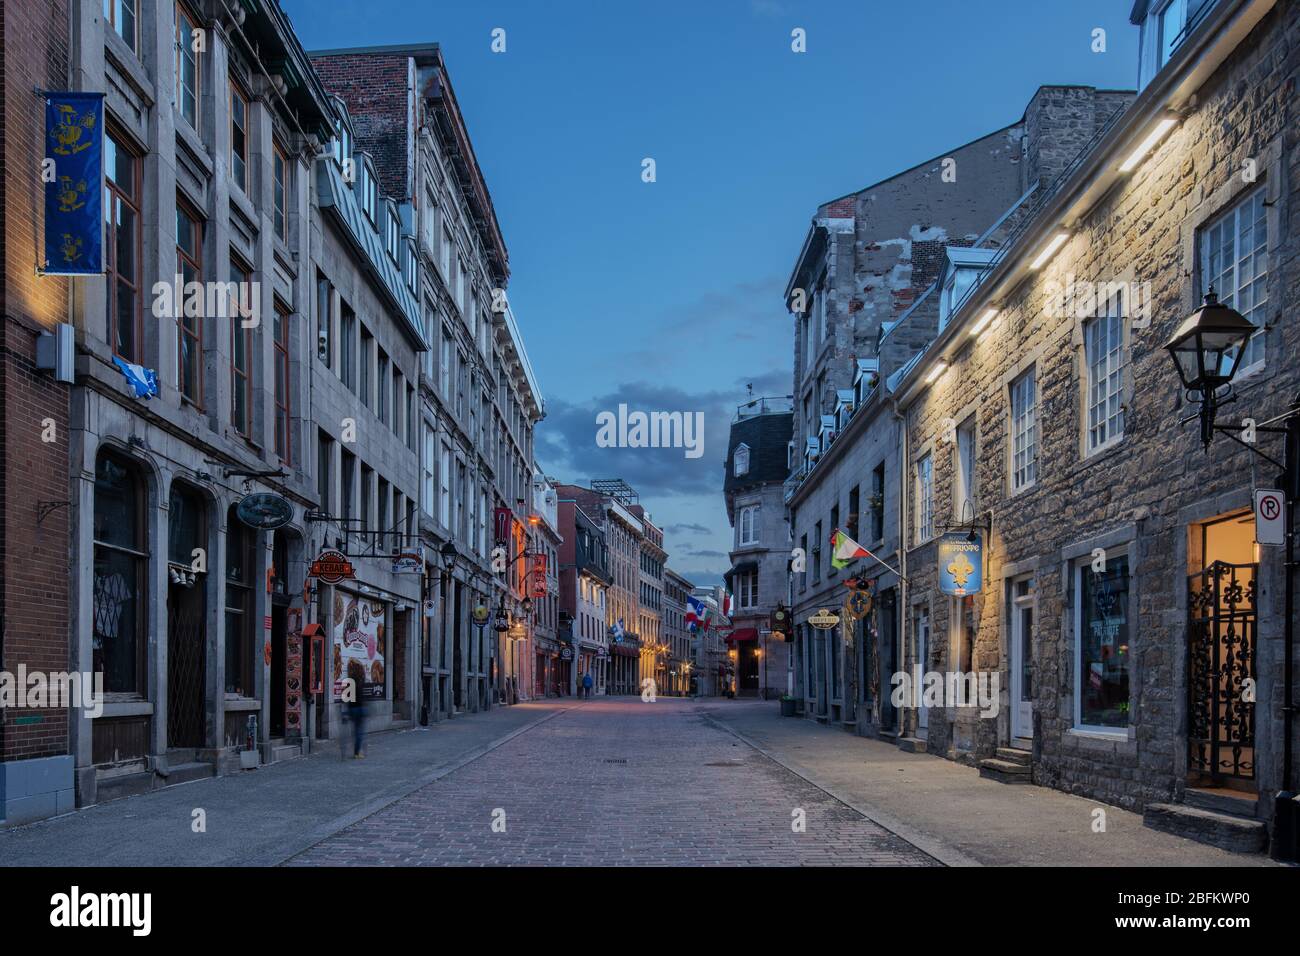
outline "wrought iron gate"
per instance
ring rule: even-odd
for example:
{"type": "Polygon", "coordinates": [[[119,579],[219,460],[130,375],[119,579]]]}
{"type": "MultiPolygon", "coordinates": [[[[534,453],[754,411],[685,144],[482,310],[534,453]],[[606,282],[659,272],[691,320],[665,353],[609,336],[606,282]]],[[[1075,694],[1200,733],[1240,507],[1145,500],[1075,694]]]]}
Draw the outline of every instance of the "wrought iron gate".
{"type": "Polygon", "coordinates": [[[1189,576],[1188,607],[1189,772],[1208,775],[1216,781],[1226,778],[1254,780],[1255,718],[1253,692],[1243,695],[1247,678],[1254,679],[1257,636],[1256,601],[1257,564],[1230,564],[1216,561],[1203,571],[1189,576]]]}
{"type": "Polygon", "coordinates": [[[205,746],[204,682],[205,676],[205,642],[203,601],[193,602],[172,592],[168,603],[167,726],[168,746],[174,748],[200,748],[205,746]]]}

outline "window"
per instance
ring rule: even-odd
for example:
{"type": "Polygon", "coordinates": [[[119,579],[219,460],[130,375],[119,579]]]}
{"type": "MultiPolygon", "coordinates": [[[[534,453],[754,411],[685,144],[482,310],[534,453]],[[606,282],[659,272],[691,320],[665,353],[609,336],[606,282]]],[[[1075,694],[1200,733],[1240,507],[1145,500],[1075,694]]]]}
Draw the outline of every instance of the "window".
{"type": "Polygon", "coordinates": [[[404,378],[400,371],[394,365],[392,377],[392,401],[391,424],[394,434],[401,438],[403,425],[402,419],[403,401],[405,391],[403,382],[404,378]]]}
{"type": "Polygon", "coordinates": [[[1122,305],[1121,297],[1117,295],[1107,303],[1106,314],[1090,321],[1084,327],[1085,356],[1087,373],[1087,432],[1086,449],[1090,453],[1122,438],[1124,429],[1124,412],[1121,393],[1124,363],[1122,305]]]}
{"type": "Polygon", "coordinates": [[[1159,65],[1163,66],[1181,43],[1187,14],[1187,0],[1170,0],[1159,16],[1159,65]]]}
{"type": "Polygon", "coordinates": [[[332,323],[332,311],[331,307],[332,297],[331,285],[322,272],[317,271],[317,325],[318,329],[317,350],[318,357],[328,368],[332,366],[331,331],[332,323]]]}
{"type": "Polygon", "coordinates": [[[422,468],[422,504],[424,511],[432,516],[435,508],[435,490],[434,457],[436,453],[433,429],[426,424],[423,429],[422,468]]]}
{"type": "Polygon", "coordinates": [[[758,544],[758,528],[757,524],[759,512],[759,505],[752,505],[741,508],[739,526],[739,544],[742,546],[758,544]]]}
{"type": "Polygon", "coordinates": [[[884,536],[885,492],[885,463],[881,462],[872,472],[872,492],[870,500],[871,514],[871,541],[882,541],[884,536]]]}
{"type": "Polygon", "coordinates": [[[451,454],[450,447],[444,442],[441,448],[440,475],[439,521],[444,528],[450,528],[451,470],[451,454]]]}
{"type": "Polygon", "coordinates": [[[479,524],[478,529],[478,548],[480,556],[485,558],[488,556],[487,533],[487,497],[486,490],[480,490],[480,503],[478,515],[479,524]]]}
{"type": "Polygon", "coordinates": [[[1016,492],[1032,486],[1036,480],[1037,446],[1038,429],[1036,399],[1036,371],[1032,367],[1014,381],[1011,387],[1012,443],[1011,491],[1016,492]]]}
{"type": "Polygon", "coordinates": [[[279,144],[273,144],[273,182],[274,202],[273,223],[275,235],[283,242],[288,242],[289,176],[289,163],[279,144]]]}
{"type": "Polygon", "coordinates": [[[467,479],[466,467],[463,462],[457,462],[454,504],[454,522],[453,529],[456,537],[463,539],[466,537],[465,513],[467,489],[467,479]]]}
{"type": "MultiPolygon", "coordinates": [[[[230,312],[231,341],[231,422],[236,431],[246,438],[251,437],[252,404],[253,406],[251,363],[254,354],[252,328],[244,327],[237,311],[230,312]]],[[[239,290],[250,289],[251,273],[232,253],[230,261],[230,280],[239,290]]],[[[247,293],[235,292],[242,299],[247,293]]]]}
{"type": "Polygon", "coordinates": [[[441,255],[440,264],[442,274],[449,287],[451,282],[451,258],[452,240],[451,235],[445,224],[442,231],[442,242],[440,251],[441,255]]]}
{"type": "Polygon", "coordinates": [[[361,467],[360,496],[360,506],[359,513],[362,527],[368,530],[373,530],[377,527],[372,523],[372,496],[375,486],[373,469],[362,463],[361,467]]]}
{"type": "Polygon", "coordinates": [[[354,485],[356,480],[356,456],[344,449],[341,454],[341,517],[346,520],[355,517],[354,485]]]}
{"type": "Polygon", "coordinates": [[[248,177],[249,123],[249,111],[247,98],[232,81],[230,88],[231,177],[245,194],[250,193],[248,177]]]}
{"type": "Polygon", "coordinates": [[[1222,303],[1235,309],[1260,329],[1249,341],[1239,371],[1262,369],[1265,358],[1264,330],[1268,271],[1265,190],[1258,189],[1229,209],[1204,229],[1199,236],[1201,290],[1203,295],[1213,288],[1222,303]]]}
{"type": "Polygon", "coordinates": [[[406,424],[405,435],[406,444],[412,451],[416,450],[416,422],[418,413],[415,403],[415,393],[413,385],[407,383],[404,407],[406,424]]]}
{"type": "MultiPolygon", "coordinates": [[[[345,301],[341,303],[340,338],[340,373],[343,383],[351,390],[355,392],[357,388],[356,365],[356,347],[357,323],[355,314],[345,301]]],[[[363,402],[368,401],[363,391],[362,396],[363,402]]]]}
{"type": "MultiPolygon", "coordinates": [[[[187,296],[184,305],[180,307],[176,318],[178,350],[178,387],[184,399],[198,407],[202,407],[203,342],[202,309],[197,302],[192,303],[187,296]]],[[[189,213],[179,198],[176,209],[177,273],[185,284],[202,281],[201,225],[199,219],[189,213]]]]}
{"type": "Polygon", "coordinates": [[[376,411],[379,421],[384,424],[388,424],[388,392],[390,387],[389,382],[389,360],[383,349],[378,349],[376,395],[376,411]]]}
{"type": "Polygon", "coordinates": [[[405,246],[405,270],[408,290],[414,294],[418,294],[419,286],[418,259],[413,241],[408,240],[405,246]]]}
{"type": "Polygon", "coordinates": [[[105,275],[107,330],[113,352],[127,361],[140,363],[143,333],[140,292],[141,234],[140,225],[140,159],[110,132],[104,139],[105,275]]]}
{"type": "Polygon", "coordinates": [[[326,514],[332,514],[331,473],[331,466],[333,450],[333,441],[324,431],[318,431],[318,453],[317,472],[318,494],[321,510],[326,514]]]}
{"type": "Polygon", "coordinates": [[[955,519],[960,522],[975,519],[975,425],[972,419],[957,428],[954,453],[953,490],[953,506],[955,519]]]}
{"type": "Polygon", "coordinates": [[[849,490],[848,510],[845,533],[851,538],[857,540],[859,532],[859,521],[860,493],[858,487],[854,486],[849,490]]]}
{"type": "Polygon", "coordinates": [[[400,230],[396,206],[390,202],[386,204],[385,241],[385,250],[395,265],[399,263],[400,230]]]}
{"type": "Polygon", "coordinates": [[[368,408],[372,407],[371,372],[374,349],[374,340],[363,323],[360,327],[360,340],[359,363],[360,370],[359,387],[359,393],[362,405],[368,408]]]}
{"type": "Polygon", "coordinates": [[[381,477],[378,482],[378,489],[377,528],[385,533],[389,530],[391,489],[390,483],[385,479],[381,477]]]}
{"type": "Polygon", "coordinates": [[[377,184],[373,170],[368,160],[362,160],[361,167],[361,202],[363,211],[372,226],[377,225],[376,213],[378,197],[377,184]]]}
{"type": "Polygon", "coordinates": [[[105,21],[109,28],[119,36],[133,52],[137,52],[138,32],[138,0],[104,0],[103,7],[105,21]]]}
{"type": "Polygon", "coordinates": [[[1129,669],[1131,633],[1129,622],[1129,559],[1127,554],[1115,554],[1113,549],[1107,549],[1104,571],[1093,571],[1091,557],[1079,562],[1075,569],[1075,593],[1073,597],[1075,628],[1075,727],[1105,729],[1126,728],[1129,724],[1129,669]]]}
{"type": "Polygon", "coordinates": [[[109,692],[141,694],[145,688],[144,672],[146,653],[145,627],[148,614],[148,576],[149,552],[145,533],[144,486],[136,468],[128,459],[106,451],[99,454],[96,464],[94,492],[93,649],[93,671],[104,673],[104,689],[109,692]]]}
{"type": "Polygon", "coordinates": [[[194,130],[198,132],[197,112],[200,78],[198,53],[195,49],[196,41],[197,19],[180,2],[176,6],[175,28],[175,45],[177,60],[176,91],[177,107],[194,130]]]}
{"type": "Polygon", "coordinates": [[[748,473],[750,465],[750,448],[745,444],[738,445],[734,451],[733,464],[733,472],[734,476],[741,476],[748,473]]]}
{"type": "Polygon", "coordinates": [[[933,475],[932,458],[928,453],[917,462],[915,474],[916,522],[916,544],[924,543],[934,537],[933,510],[933,475]]]}
{"type": "Polygon", "coordinates": [[[254,624],[253,591],[255,550],[254,545],[255,532],[238,518],[236,507],[232,505],[227,514],[225,603],[225,693],[251,698],[255,691],[253,657],[254,624]]]}
{"type": "Polygon", "coordinates": [[[291,419],[291,386],[289,353],[290,331],[290,315],[288,309],[277,300],[274,307],[273,336],[274,356],[275,450],[280,460],[286,464],[292,464],[291,419]]]}
{"type": "Polygon", "coordinates": [[[445,400],[450,398],[450,386],[452,366],[453,346],[452,336],[445,326],[442,333],[439,376],[439,391],[445,400]]]}
{"type": "Polygon", "coordinates": [[[821,522],[816,522],[815,528],[812,552],[812,578],[814,582],[819,581],[821,577],[821,566],[822,538],[823,528],[821,522]]]}

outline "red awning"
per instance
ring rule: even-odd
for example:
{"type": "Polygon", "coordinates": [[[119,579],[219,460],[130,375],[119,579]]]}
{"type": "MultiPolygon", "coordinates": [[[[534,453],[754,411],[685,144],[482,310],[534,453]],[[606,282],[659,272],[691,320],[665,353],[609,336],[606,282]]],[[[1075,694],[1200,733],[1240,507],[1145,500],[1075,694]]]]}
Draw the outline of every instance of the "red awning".
{"type": "Polygon", "coordinates": [[[725,639],[728,642],[733,642],[757,640],[758,636],[758,632],[756,628],[739,628],[732,631],[725,639]]]}

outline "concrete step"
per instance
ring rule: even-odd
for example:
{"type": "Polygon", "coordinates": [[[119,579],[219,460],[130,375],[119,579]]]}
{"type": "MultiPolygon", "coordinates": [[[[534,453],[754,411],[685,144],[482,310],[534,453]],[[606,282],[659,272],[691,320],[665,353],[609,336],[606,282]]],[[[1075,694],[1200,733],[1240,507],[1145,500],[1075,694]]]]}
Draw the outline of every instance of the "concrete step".
{"type": "Polygon", "coordinates": [[[987,758],[979,761],[979,772],[981,777],[1008,784],[1032,784],[1032,766],[994,758],[987,758]]]}
{"type": "Polygon", "coordinates": [[[1032,763],[1032,755],[1030,751],[1023,750],[1012,748],[999,747],[996,751],[997,759],[1007,762],[1019,764],[1029,768],[1032,763]]]}
{"type": "Polygon", "coordinates": [[[1184,803],[1188,806],[1242,817],[1246,819],[1255,819],[1258,801],[1257,795],[1244,793],[1238,795],[1232,792],[1223,790],[1203,790],[1189,787],[1185,790],[1184,803]]]}
{"type": "Polygon", "coordinates": [[[908,753],[926,753],[927,742],[924,739],[913,737],[899,737],[896,742],[899,750],[908,753]]]}
{"type": "Polygon", "coordinates": [[[215,775],[215,770],[212,764],[197,761],[178,764],[168,764],[168,776],[164,779],[159,777],[156,782],[155,789],[162,786],[170,786],[178,784],[211,777],[215,775]]]}
{"type": "Polygon", "coordinates": [[[277,744],[272,747],[271,752],[271,762],[275,763],[300,757],[302,754],[300,745],[292,744],[285,744],[281,745],[277,744]]]}
{"type": "Polygon", "coordinates": [[[1144,809],[1143,820],[1147,827],[1240,853],[1260,853],[1267,846],[1267,828],[1263,822],[1225,813],[1179,804],[1150,804],[1144,809]]]}

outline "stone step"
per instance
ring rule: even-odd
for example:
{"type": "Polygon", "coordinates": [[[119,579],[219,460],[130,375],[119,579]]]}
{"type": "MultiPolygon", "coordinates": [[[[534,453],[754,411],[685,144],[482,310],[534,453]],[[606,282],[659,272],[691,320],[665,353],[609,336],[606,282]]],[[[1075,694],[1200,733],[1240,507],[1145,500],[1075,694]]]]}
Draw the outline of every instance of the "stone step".
{"type": "Polygon", "coordinates": [[[204,762],[195,761],[178,764],[168,764],[168,776],[164,779],[159,777],[156,782],[155,789],[162,786],[170,786],[178,784],[211,777],[215,775],[215,770],[212,764],[204,762]]]}
{"type": "Polygon", "coordinates": [[[1030,768],[1032,761],[1032,755],[1030,751],[1011,748],[999,747],[996,751],[997,759],[1007,762],[1019,764],[1030,768]]]}
{"type": "Polygon", "coordinates": [[[979,772],[981,777],[1009,784],[1032,784],[1032,770],[1031,766],[993,758],[989,758],[979,761],[979,772]]]}
{"type": "Polygon", "coordinates": [[[1255,819],[1258,800],[1257,795],[1244,793],[1238,795],[1223,790],[1209,791],[1188,787],[1184,795],[1184,803],[1191,807],[1239,816],[1248,819],[1255,819]]]}
{"type": "Polygon", "coordinates": [[[274,745],[271,750],[271,762],[274,763],[296,758],[302,755],[300,746],[293,744],[285,744],[283,745],[274,745]]]}
{"type": "Polygon", "coordinates": [[[1147,827],[1240,853],[1260,853],[1267,845],[1267,826],[1261,821],[1248,819],[1240,816],[1179,804],[1150,804],[1144,809],[1143,820],[1147,827]]]}
{"type": "Polygon", "coordinates": [[[914,737],[899,737],[896,742],[900,751],[911,753],[926,753],[927,742],[923,739],[914,737]]]}

